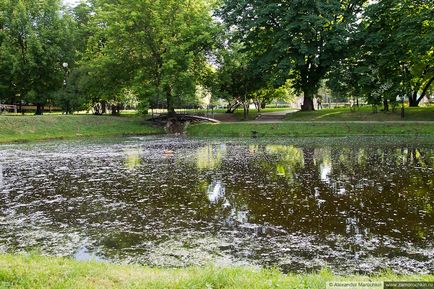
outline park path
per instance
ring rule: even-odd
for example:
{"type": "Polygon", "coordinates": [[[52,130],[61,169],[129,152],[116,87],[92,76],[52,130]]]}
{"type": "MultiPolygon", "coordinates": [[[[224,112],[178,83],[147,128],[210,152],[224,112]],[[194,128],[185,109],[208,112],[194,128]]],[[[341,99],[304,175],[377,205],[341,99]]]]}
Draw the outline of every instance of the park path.
{"type": "Polygon", "coordinates": [[[233,115],[234,114],[219,113],[217,117],[214,117],[223,123],[248,123],[252,124],[271,123],[269,124],[278,123],[295,123],[304,124],[308,123],[310,124],[317,123],[315,124],[351,123],[358,124],[356,123],[365,124],[410,124],[434,124],[434,121],[421,121],[399,120],[377,121],[328,121],[320,120],[322,121],[314,120],[285,120],[285,116],[290,113],[294,113],[299,110],[289,110],[270,112],[264,112],[259,115],[255,120],[244,121],[240,121],[237,116],[233,115]]]}
{"type": "MultiPolygon", "coordinates": [[[[282,120],[262,120],[243,121],[243,123],[290,123],[307,124],[305,123],[314,124],[329,124],[350,123],[371,124],[434,124],[434,121],[312,121],[286,121],[282,120]]],[[[240,123],[239,121],[237,122],[229,122],[232,123],[240,123]]]]}
{"type": "Polygon", "coordinates": [[[295,112],[298,110],[282,110],[284,111],[267,112],[263,112],[259,114],[255,120],[245,121],[243,121],[239,120],[239,116],[238,116],[234,114],[222,113],[218,113],[214,115],[214,118],[224,123],[241,123],[239,122],[246,123],[276,123],[284,121],[286,114],[295,112]]]}
{"type": "Polygon", "coordinates": [[[299,110],[288,110],[272,112],[266,112],[260,113],[256,119],[252,121],[248,121],[251,122],[282,122],[285,118],[286,115],[290,113],[294,113],[298,111],[299,110]]]}

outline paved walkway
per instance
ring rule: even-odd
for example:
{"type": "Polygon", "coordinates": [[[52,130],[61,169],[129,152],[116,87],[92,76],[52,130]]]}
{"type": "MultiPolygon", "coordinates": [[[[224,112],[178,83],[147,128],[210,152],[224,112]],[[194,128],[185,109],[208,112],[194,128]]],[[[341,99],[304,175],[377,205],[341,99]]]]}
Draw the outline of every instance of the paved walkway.
{"type": "Polygon", "coordinates": [[[283,110],[285,111],[268,112],[260,113],[257,118],[253,121],[248,121],[251,122],[261,122],[278,121],[282,121],[284,120],[286,115],[290,113],[294,113],[298,111],[299,110],[283,110]]]}
{"type": "Polygon", "coordinates": [[[259,114],[255,120],[245,121],[240,121],[237,116],[233,114],[221,113],[216,114],[215,118],[224,123],[228,123],[232,124],[239,123],[248,123],[252,124],[269,123],[271,124],[276,123],[288,123],[297,124],[295,123],[304,124],[308,123],[313,124],[313,123],[320,124],[330,124],[337,123],[335,124],[349,123],[372,124],[434,124],[434,121],[418,121],[402,120],[368,121],[347,121],[343,120],[339,121],[309,120],[285,120],[285,116],[290,113],[294,113],[298,111],[293,109],[291,110],[287,110],[271,112],[264,112],[259,114]]]}
{"type": "Polygon", "coordinates": [[[336,123],[334,124],[350,123],[371,124],[433,124],[434,126],[434,121],[295,121],[273,120],[253,120],[251,121],[226,122],[224,123],[251,123],[255,124],[266,123],[273,123],[302,124],[307,124],[305,123],[314,124],[331,124],[336,123]]]}

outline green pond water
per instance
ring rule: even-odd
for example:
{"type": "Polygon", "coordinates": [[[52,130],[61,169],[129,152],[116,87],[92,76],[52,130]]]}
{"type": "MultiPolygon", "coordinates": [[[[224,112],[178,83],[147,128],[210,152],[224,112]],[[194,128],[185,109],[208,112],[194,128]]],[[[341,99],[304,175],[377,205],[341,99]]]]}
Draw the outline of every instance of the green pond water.
{"type": "Polygon", "coordinates": [[[434,139],[375,138],[332,138],[253,140],[243,141],[235,139],[210,140],[164,137],[138,137],[98,141],[86,140],[4,145],[0,145],[0,252],[38,251],[43,254],[73,257],[80,260],[90,259],[173,267],[205,264],[275,266],[286,272],[305,272],[327,267],[338,273],[378,272],[386,267],[401,273],[434,273],[433,233],[434,229],[434,139]]]}

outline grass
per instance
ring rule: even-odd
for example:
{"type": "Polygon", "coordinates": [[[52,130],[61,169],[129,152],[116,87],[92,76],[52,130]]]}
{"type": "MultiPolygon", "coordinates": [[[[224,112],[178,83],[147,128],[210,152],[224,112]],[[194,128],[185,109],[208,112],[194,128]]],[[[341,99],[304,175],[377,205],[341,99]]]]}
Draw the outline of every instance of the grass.
{"type": "MultiPolygon", "coordinates": [[[[187,130],[187,134],[191,136],[211,137],[251,137],[254,131],[258,137],[285,136],[293,137],[304,136],[329,136],[368,135],[434,135],[434,123],[393,122],[400,119],[399,113],[386,113],[380,112],[373,114],[370,108],[365,107],[355,112],[351,112],[348,108],[334,109],[328,109],[312,112],[299,112],[287,115],[287,122],[277,123],[248,123],[244,122],[236,123],[206,124],[191,125],[187,130]],[[362,123],[349,121],[366,121],[372,121],[362,123]]],[[[140,117],[131,113],[126,116],[119,117],[109,116],[77,115],[11,116],[0,116],[0,143],[84,137],[101,137],[127,135],[136,135],[159,134],[164,133],[163,129],[155,127],[145,121],[140,117]]],[[[429,108],[406,108],[406,120],[421,121],[434,121],[434,107],[429,108]]],[[[283,109],[268,108],[264,112],[278,111],[283,109]]],[[[235,113],[242,117],[242,110],[235,113]]]]}
{"type": "MultiPolygon", "coordinates": [[[[249,109],[248,117],[247,120],[254,120],[259,114],[264,113],[275,112],[293,110],[292,108],[286,107],[268,107],[263,109],[259,112],[255,109],[249,109]]],[[[208,113],[209,116],[211,116],[212,112],[211,110],[201,109],[196,110],[192,109],[188,109],[184,110],[180,109],[176,111],[179,113],[200,114],[204,114],[204,115],[208,113]]],[[[234,119],[238,121],[242,121],[244,118],[244,112],[242,108],[239,108],[234,111],[233,116],[234,114],[234,119]]],[[[226,113],[226,109],[214,109],[213,113],[216,114],[222,114],[226,113]]]]}
{"type": "Polygon", "coordinates": [[[434,135],[434,124],[418,123],[347,123],[343,122],[339,123],[308,123],[285,122],[281,123],[231,123],[209,124],[200,124],[189,126],[186,133],[190,136],[213,137],[213,136],[224,137],[251,137],[256,131],[256,136],[261,137],[283,136],[294,137],[327,136],[373,135],[409,135],[413,136],[420,135],[434,135]]]}
{"type": "Polygon", "coordinates": [[[155,289],[164,288],[249,288],[324,288],[327,281],[434,281],[434,275],[396,275],[389,271],[376,276],[365,276],[361,275],[349,276],[335,276],[328,270],[323,270],[317,273],[307,274],[282,274],[278,270],[268,269],[258,269],[250,267],[218,267],[214,266],[173,269],[150,268],[138,265],[118,265],[93,261],[81,262],[65,258],[45,257],[37,255],[8,255],[2,254],[0,258],[0,288],[134,288],[151,288],[155,289]]]}
{"type": "MultiPolygon", "coordinates": [[[[354,112],[347,108],[324,109],[311,112],[298,112],[286,115],[286,120],[291,121],[401,121],[401,111],[398,107],[395,112],[390,111],[386,112],[380,111],[380,107],[377,113],[374,113],[371,106],[359,107],[354,112]]],[[[429,107],[418,107],[412,108],[406,107],[404,121],[434,121],[434,105],[429,107]]]]}
{"type": "Polygon", "coordinates": [[[145,122],[139,117],[121,117],[105,116],[83,115],[45,115],[43,116],[0,116],[0,143],[54,139],[61,139],[83,137],[99,137],[129,135],[142,135],[163,133],[162,129],[153,126],[145,122]]]}

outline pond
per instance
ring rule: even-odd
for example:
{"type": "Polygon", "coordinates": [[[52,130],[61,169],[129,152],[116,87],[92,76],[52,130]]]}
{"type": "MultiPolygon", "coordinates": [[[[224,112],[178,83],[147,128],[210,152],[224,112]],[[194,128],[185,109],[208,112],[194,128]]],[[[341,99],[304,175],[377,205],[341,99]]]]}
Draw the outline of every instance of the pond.
{"type": "Polygon", "coordinates": [[[434,266],[433,234],[434,230],[434,139],[416,140],[381,138],[328,138],[264,140],[206,140],[164,137],[138,137],[98,141],[64,141],[0,146],[0,252],[38,251],[43,254],[73,257],[80,260],[93,259],[112,262],[132,263],[173,267],[205,264],[275,266],[286,272],[305,272],[327,267],[340,274],[377,272],[387,267],[401,273],[432,273],[434,266]]]}

